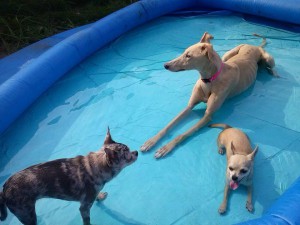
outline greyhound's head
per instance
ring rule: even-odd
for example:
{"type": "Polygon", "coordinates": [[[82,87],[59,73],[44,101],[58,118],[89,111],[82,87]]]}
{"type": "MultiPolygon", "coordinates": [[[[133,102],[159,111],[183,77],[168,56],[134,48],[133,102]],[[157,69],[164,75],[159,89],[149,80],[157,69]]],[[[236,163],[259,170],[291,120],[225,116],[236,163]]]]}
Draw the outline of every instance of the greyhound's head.
{"type": "Polygon", "coordinates": [[[210,43],[210,41],[214,37],[207,32],[206,31],[199,42],[189,47],[178,57],[166,63],[165,63],[164,67],[168,70],[175,72],[195,69],[201,72],[205,70],[211,69],[207,67],[217,66],[219,56],[217,54],[213,49],[213,47],[210,43]]]}

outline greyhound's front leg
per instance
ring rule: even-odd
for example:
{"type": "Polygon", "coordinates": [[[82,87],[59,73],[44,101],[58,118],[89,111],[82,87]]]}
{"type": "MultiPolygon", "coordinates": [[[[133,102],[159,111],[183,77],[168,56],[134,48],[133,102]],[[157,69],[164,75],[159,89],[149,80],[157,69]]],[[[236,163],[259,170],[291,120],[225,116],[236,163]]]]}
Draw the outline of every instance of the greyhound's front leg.
{"type": "Polygon", "coordinates": [[[204,117],[196,124],[186,132],[181,135],[178,136],[170,142],[158,150],[155,155],[155,158],[160,158],[164,156],[168,153],[178,144],[190,136],[196,131],[202,127],[206,124],[211,120],[211,114],[209,114],[205,113],[204,117]]]}
{"type": "Polygon", "coordinates": [[[175,125],[176,125],[178,121],[179,121],[183,118],[190,112],[191,112],[192,108],[188,106],[180,113],[165,127],[160,131],[153,137],[151,138],[142,145],[140,149],[142,150],[140,151],[147,151],[153,147],[167,132],[170,129],[175,125]]]}
{"type": "Polygon", "coordinates": [[[218,110],[225,100],[227,95],[222,95],[218,96],[215,94],[211,94],[207,102],[207,109],[206,109],[204,117],[199,121],[191,128],[186,132],[181,135],[178,136],[173,140],[158,150],[155,155],[155,158],[160,158],[164,156],[168,153],[178,144],[190,136],[199,129],[206,125],[211,119],[212,116],[215,111],[218,110]]]}

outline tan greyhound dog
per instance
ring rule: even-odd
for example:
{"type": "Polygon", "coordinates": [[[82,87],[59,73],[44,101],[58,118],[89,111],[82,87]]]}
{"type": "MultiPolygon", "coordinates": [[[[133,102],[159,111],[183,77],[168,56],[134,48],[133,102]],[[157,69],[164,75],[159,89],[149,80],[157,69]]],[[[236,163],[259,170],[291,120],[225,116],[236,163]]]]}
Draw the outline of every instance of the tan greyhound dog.
{"type": "Polygon", "coordinates": [[[208,127],[217,127],[225,129],[219,134],[217,141],[218,149],[219,154],[223,155],[226,149],[227,162],[226,175],[226,182],[224,190],[224,195],[223,200],[218,210],[220,214],[224,214],[227,209],[227,205],[230,189],[235,190],[239,187],[240,184],[247,186],[248,194],[247,198],[246,207],[249,212],[253,212],[252,196],[253,170],[254,158],[258,150],[257,145],[253,151],[248,137],[245,133],[240,130],[225,124],[212,124],[208,127]]]}
{"type": "Polygon", "coordinates": [[[276,75],[273,69],[275,63],[273,57],[266,52],[263,48],[266,43],[265,37],[261,46],[254,46],[246,44],[242,44],[227,52],[221,59],[218,54],[214,51],[210,41],[214,37],[205,31],[200,41],[186,49],[182,55],[164,65],[166,69],[175,72],[195,69],[199,71],[201,77],[197,81],[193,89],[190,99],[186,108],[181,112],[165,127],[141,146],[141,151],[147,151],[155,145],[175,124],[191,112],[194,107],[201,102],[207,103],[207,108],[203,117],[193,126],[189,130],[175,138],[156,152],[155,157],[159,158],[164,156],[171,151],[174,147],[196,131],[204,126],[211,120],[213,113],[217,111],[222,105],[226,99],[230,98],[239,94],[251,86],[254,82],[257,75],[258,63],[265,65],[271,74],[276,75]]]}

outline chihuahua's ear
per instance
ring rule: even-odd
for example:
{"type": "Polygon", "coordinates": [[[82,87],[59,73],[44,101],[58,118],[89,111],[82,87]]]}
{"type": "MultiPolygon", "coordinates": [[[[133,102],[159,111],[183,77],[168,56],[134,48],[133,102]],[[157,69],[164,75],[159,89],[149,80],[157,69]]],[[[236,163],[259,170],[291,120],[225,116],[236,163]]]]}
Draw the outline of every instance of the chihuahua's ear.
{"type": "Polygon", "coordinates": [[[210,40],[213,39],[213,36],[207,32],[205,32],[201,38],[200,41],[200,43],[210,43],[210,40]]]}
{"type": "Polygon", "coordinates": [[[235,148],[233,144],[233,140],[231,143],[231,147],[232,155],[235,155],[235,148]]]}
{"type": "Polygon", "coordinates": [[[117,152],[114,151],[108,148],[104,148],[105,154],[106,152],[106,157],[108,165],[111,166],[114,160],[115,161],[117,158],[117,152]]]}
{"type": "Polygon", "coordinates": [[[111,144],[115,143],[112,138],[111,136],[109,126],[107,132],[106,137],[104,143],[105,144],[111,144]]]}
{"type": "Polygon", "coordinates": [[[248,160],[253,160],[258,151],[258,146],[256,146],[252,153],[251,153],[246,156],[250,159],[248,160]]]}

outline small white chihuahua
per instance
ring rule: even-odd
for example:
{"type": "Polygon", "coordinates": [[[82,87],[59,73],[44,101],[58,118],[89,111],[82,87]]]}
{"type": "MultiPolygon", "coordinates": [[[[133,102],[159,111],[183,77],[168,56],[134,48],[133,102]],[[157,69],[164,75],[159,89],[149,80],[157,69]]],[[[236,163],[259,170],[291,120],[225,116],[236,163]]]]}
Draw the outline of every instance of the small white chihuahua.
{"type": "Polygon", "coordinates": [[[212,124],[208,127],[217,127],[225,129],[219,134],[217,141],[218,149],[219,154],[224,154],[224,150],[226,150],[227,161],[226,178],[226,182],[224,192],[224,197],[218,211],[221,214],[225,213],[227,208],[227,203],[229,191],[230,189],[235,190],[239,187],[240,184],[247,186],[248,192],[246,207],[249,212],[253,212],[252,197],[252,190],[253,170],[254,158],[258,150],[257,145],[253,151],[251,145],[249,139],[245,133],[240,130],[225,124],[212,124]]]}

